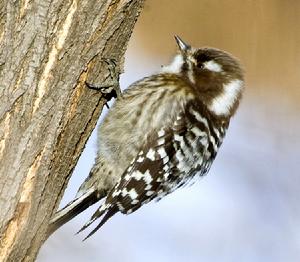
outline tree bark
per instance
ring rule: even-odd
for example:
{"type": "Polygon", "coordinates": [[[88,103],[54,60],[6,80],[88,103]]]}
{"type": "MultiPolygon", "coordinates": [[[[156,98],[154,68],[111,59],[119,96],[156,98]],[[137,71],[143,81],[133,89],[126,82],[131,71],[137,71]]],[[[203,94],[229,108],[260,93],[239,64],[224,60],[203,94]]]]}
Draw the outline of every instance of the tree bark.
{"type": "Polygon", "coordinates": [[[86,88],[85,81],[102,84],[109,80],[109,71],[106,64],[100,58],[113,58],[122,65],[124,53],[135,23],[143,4],[144,0],[51,0],[1,0],[0,5],[0,170],[0,261],[33,261],[46,237],[46,233],[50,218],[57,208],[66,187],[67,183],[87,140],[95,126],[105,101],[101,97],[101,92],[86,88]]]}

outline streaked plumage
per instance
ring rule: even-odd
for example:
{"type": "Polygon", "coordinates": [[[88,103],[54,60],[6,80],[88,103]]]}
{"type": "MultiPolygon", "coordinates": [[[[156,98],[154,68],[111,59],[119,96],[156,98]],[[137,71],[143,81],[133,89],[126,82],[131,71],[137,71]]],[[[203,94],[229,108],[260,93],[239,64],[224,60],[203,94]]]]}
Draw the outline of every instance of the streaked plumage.
{"type": "Polygon", "coordinates": [[[237,109],[243,88],[243,75],[239,64],[236,59],[227,53],[217,49],[207,48],[195,49],[185,44],[180,38],[176,37],[180,50],[170,65],[163,68],[161,73],[147,77],[131,85],[115,103],[107,115],[99,129],[98,142],[99,149],[96,162],[89,176],[80,188],[78,197],[60,217],[52,221],[62,224],[101,198],[106,197],[104,202],[80,232],[102,216],[100,223],[88,236],[92,234],[117,212],[128,214],[134,212],[144,204],[154,199],[159,199],[191,181],[196,177],[206,175],[217,153],[229,124],[230,119],[237,109]]]}

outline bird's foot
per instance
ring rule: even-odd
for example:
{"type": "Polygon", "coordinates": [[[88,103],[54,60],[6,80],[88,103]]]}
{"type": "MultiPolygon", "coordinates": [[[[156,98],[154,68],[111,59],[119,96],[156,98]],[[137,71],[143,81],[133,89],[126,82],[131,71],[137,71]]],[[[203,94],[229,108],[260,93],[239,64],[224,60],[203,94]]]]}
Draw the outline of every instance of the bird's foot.
{"type": "Polygon", "coordinates": [[[104,83],[99,85],[92,84],[86,81],[85,83],[87,87],[93,90],[96,90],[101,92],[103,98],[107,101],[105,105],[109,108],[107,102],[109,102],[112,98],[116,98],[121,95],[121,91],[119,85],[119,72],[117,64],[115,59],[105,59],[107,58],[101,60],[103,61],[107,64],[110,75],[110,79],[104,83]]]}

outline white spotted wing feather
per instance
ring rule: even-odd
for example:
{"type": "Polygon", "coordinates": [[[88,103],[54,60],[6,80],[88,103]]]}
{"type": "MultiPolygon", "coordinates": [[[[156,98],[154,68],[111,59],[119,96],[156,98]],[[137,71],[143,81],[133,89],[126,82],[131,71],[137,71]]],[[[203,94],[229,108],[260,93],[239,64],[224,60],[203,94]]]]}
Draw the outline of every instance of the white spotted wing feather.
{"type": "Polygon", "coordinates": [[[151,131],[145,144],[123,174],[120,180],[109,193],[104,203],[96,212],[91,219],[82,229],[83,230],[98,218],[104,215],[101,222],[98,225],[88,236],[92,234],[108,220],[113,215],[118,212],[128,214],[133,212],[146,203],[154,199],[158,199],[190,181],[198,171],[201,176],[206,174],[216,154],[218,148],[224,135],[222,128],[218,128],[218,134],[213,130],[217,127],[210,127],[206,118],[202,116],[200,110],[191,103],[183,110],[179,111],[173,122],[156,130],[151,131]]]}

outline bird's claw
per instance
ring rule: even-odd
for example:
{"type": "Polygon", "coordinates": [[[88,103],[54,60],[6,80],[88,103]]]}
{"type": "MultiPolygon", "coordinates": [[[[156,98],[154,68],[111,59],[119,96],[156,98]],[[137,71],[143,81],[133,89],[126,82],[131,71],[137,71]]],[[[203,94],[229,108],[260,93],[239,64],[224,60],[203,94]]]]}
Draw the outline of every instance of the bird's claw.
{"type": "MultiPolygon", "coordinates": [[[[117,63],[115,59],[111,58],[103,58],[102,61],[103,61],[108,65],[108,69],[110,74],[110,81],[100,85],[95,85],[85,81],[85,83],[89,89],[100,91],[102,95],[107,101],[107,102],[111,100],[113,98],[117,98],[120,93],[121,93],[119,85],[119,74],[117,68],[117,63]]],[[[104,104],[109,108],[109,107],[107,103],[104,104]]]]}

